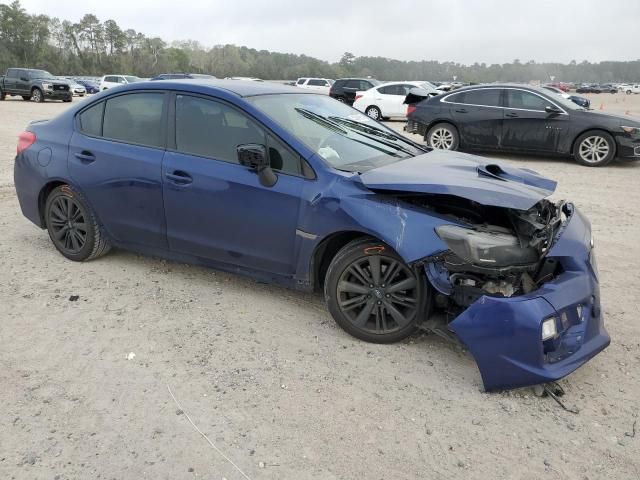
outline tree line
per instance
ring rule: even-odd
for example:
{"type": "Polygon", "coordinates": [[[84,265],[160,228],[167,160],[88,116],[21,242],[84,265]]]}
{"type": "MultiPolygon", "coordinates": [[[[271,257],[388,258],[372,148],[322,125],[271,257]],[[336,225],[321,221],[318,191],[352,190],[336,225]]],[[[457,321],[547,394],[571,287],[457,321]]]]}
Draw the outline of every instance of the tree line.
{"type": "Polygon", "coordinates": [[[383,80],[408,80],[457,81],[483,83],[502,81],[528,82],[532,80],[600,83],[611,82],[640,82],[640,60],[591,63],[586,60],[580,62],[572,61],[568,64],[523,62],[518,59],[506,64],[475,63],[469,66],[454,62],[422,61],[403,61],[380,57],[358,57],[347,51],[338,62],[331,63],[304,55],[273,52],[234,45],[218,45],[208,48],[196,41],[190,40],[169,43],[158,37],[149,37],[132,29],[123,29],[112,18],[102,22],[94,14],[86,14],[77,23],[48,16],[28,13],[17,0],[8,5],[0,5],[0,73],[10,67],[41,68],[58,75],[82,75],[99,76],[109,73],[131,74],[143,77],[169,72],[207,73],[221,78],[229,76],[248,76],[266,79],[293,79],[306,76],[333,78],[352,76],[370,76],[383,80]]]}

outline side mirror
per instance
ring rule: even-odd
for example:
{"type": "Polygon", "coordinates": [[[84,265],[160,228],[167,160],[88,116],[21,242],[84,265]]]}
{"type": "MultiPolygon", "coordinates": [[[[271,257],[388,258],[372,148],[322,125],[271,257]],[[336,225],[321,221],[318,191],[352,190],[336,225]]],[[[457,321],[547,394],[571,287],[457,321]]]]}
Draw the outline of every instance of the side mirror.
{"type": "Polygon", "coordinates": [[[558,108],[553,106],[546,106],[545,109],[546,112],[552,114],[561,114],[562,112],[563,111],[558,108]]]}
{"type": "Polygon", "coordinates": [[[238,160],[240,164],[255,170],[259,177],[260,182],[263,186],[272,187],[277,181],[277,177],[271,168],[266,147],[260,144],[243,144],[236,147],[238,160]]]}

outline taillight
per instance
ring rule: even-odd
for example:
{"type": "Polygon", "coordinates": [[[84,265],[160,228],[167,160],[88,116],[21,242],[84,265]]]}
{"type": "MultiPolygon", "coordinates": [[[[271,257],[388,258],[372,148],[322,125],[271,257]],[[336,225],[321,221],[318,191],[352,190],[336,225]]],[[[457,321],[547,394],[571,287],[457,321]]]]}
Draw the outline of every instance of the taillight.
{"type": "Polygon", "coordinates": [[[359,100],[357,99],[362,98],[363,95],[356,95],[355,98],[355,100],[359,100]]]}
{"type": "Polygon", "coordinates": [[[33,132],[24,131],[19,134],[18,138],[17,149],[17,154],[19,154],[28,148],[36,142],[36,136],[33,132]]]}
{"type": "Polygon", "coordinates": [[[410,104],[409,106],[408,104],[406,115],[408,116],[416,110],[416,106],[414,104],[410,104]]]}

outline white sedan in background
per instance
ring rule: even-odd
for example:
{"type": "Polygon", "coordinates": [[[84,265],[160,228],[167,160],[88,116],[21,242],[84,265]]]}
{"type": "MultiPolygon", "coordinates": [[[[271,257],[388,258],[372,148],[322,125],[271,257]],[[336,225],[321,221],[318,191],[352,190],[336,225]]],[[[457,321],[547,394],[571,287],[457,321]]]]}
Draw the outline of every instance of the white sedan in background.
{"type": "Polygon", "coordinates": [[[384,118],[406,118],[407,106],[403,103],[408,92],[412,89],[417,87],[426,90],[434,95],[438,93],[429,82],[421,81],[405,81],[401,82],[388,82],[365,91],[356,92],[355,100],[352,106],[375,120],[380,120],[384,118]]]}

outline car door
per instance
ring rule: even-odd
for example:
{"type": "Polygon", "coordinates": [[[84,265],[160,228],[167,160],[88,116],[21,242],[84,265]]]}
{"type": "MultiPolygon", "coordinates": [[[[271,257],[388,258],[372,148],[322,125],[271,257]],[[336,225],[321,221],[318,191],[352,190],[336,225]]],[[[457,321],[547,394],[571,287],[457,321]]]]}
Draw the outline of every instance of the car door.
{"type": "Polygon", "coordinates": [[[467,90],[450,94],[443,98],[442,102],[449,105],[451,114],[459,133],[462,144],[475,147],[495,148],[499,146],[502,130],[503,115],[502,100],[502,90],[498,88],[484,88],[467,90]]]}
{"type": "Polygon", "coordinates": [[[166,128],[167,94],[158,91],[130,93],[112,96],[81,111],[76,117],[76,127],[69,144],[68,168],[72,179],[80,187],[111,237],[117,242],[163,249],[167,248],[165,223],[163,206],[161,168],[165,146],[166,128]]]}
{"type": "Polygon", "coordinates": [[[18,76],[16,79],[16,86],[15,90],[18,94],[23,95],[30,95],[30,74],[28,70],[19,69],[18,72],[18,76]]]}
{"type": "Polygon", "coordinates": [[[387,117],[393,116],[395,95],[397,90],[397,85],[394,84],[390,85],[384,85],[379,87],[369,88],[368,93],[370,99],[370,103],[376,105],[382,111],[382,116],[387,117]]]}
{"type": "Polygon", "coordinates": [[[164,199],[169,247],[174,251],[206,258],[231,265],[278,274],[293,274],[295,262],[295,242],[301,191],[306,180],[300,175],[300,159],[244,113],[227,103],[208,97],[177,94],[175,98],[175,142],[163,161],[164,199]],[[267,145],[272,165],[278,176],[276,184],[269,187],[262,185],[255,171],[237,162],[237,146],[249,143],[267,145]]]}
{"type": "Polygon", "coordinates": [[[8,69],[4,81],[5,91],[10,93],[14,93],[16,88],[16,83],[18,76],[18,69],[8,69]]]}
{"type": "Polygon", "coordinates": [[[505,148],[531,151],[554,152],[558,151],[559,143],[562,133],[567,127],[568,114],[555,103],[545,96],[528,90],[516,88],[506,88],[505,93],[505,101],[502,144],[505,148]],[[558,109],[557,113],[545,111],[547,107],[558,109]]]}

